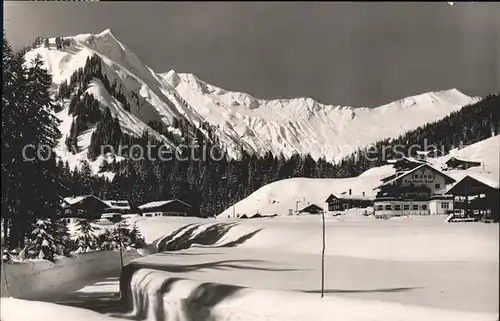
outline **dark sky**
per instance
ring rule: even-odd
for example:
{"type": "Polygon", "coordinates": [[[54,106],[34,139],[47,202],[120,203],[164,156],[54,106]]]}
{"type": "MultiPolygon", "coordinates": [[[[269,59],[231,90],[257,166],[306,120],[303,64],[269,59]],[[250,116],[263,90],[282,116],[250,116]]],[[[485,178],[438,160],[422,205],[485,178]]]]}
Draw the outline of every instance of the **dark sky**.
{"type": "Polygon", "coordinates": [[[457,88],[470,95],[483,95],[500,90],[500,4],[488,3],[457,3],[453,6],[443,3],[320,3],[294,2],[284,3],[190,2],[60,2],[4,2],[4,26],[8,38],[15,47],[32,42],[36,36],[70,36],[81,33],[98,32],[110,28],[117,38],[136,53],[143,62],[158,72],[172,70],[195,73],[200,79],[229,90],[247,92],[259,98],[278,98],[311,97],[323,103],[372,107],[422,92],[457,88]]]}

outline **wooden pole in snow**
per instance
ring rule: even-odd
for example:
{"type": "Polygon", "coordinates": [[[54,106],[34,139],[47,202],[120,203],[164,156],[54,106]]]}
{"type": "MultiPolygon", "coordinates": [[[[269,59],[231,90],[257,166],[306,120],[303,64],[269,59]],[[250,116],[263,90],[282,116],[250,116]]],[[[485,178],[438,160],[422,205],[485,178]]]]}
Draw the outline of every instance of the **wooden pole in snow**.
{"type": "Polygon", "coordinates": [[[121,264],[121,268],[123,268],[123,261],[122,244],[121,227],[121,221],[118,226],[119,243],[120,259],[121,264]]]}
{"type": "Polygon", "coordinates": [[[325,240],[325,215],[323,210],[322,212],[322,258],[321,277],[321,298],[325,297],[324,296],[324,288],[325,270],[325,264],[324,260],[326,243],[325,240]]]}

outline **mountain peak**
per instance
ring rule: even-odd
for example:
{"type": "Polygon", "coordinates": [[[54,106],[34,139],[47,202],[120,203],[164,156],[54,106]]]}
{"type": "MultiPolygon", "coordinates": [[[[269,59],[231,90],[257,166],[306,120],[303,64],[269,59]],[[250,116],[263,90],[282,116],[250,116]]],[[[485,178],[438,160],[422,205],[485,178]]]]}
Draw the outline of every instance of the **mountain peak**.
{"type": "Polygon", "coordinates": [[[114,36],[110,28],[109,28],[107,29],[106,29],[99,33],[99,35],[105,36],[106,35],[114,37],[114,36]]]}

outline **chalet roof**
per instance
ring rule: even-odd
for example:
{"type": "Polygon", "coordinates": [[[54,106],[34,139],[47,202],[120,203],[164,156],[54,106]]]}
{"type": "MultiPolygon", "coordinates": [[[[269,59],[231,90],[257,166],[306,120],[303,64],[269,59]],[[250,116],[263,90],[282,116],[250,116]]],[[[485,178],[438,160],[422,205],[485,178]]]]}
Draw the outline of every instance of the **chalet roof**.
{"type": "Polygon", "coordinates": [[[417,159],[413,157],[408,157],[406,156],[400,159],[389,159],[388,158],[387,163],[392,164],[405,160],[409,162],[422,164],[425,163],[421,160],[417,160],[417,159]]]}
{"type": "Polygon", "coordinates": [[[429,154],[441,154],[442,156],[443,152],[441,150],[437,149],[429,149],[431,150],[417,151],[416,150],[416,154],[419,155],[424,155],[429,156],[429,154]]]}
{"type": "Polygon", "coordinates": [[[323,208],[315,204],[309,204],[309,205],[299,210],[299,212],[303,212],[310,209],[316,209],[321,211],[322,209],[323,211],[323,208]]]}
{"type": "Polygon", "coordinates": [[[468,194],[466,191],[466,187],[470,188],[469,190],[471,194],[477,191],[481,192],[490,189],[499,189],[499,179],[495,176],[484,173],[475,173],[467,175],[461,179],[449,189],[448,188],[447,194],[459,195],[463,195],[468,194]]]}
{"type": "Polygon", "coordinates": [[[177,199],[173,199],[175,200],[158,201],[150,202],[142,205],[137,208],[142,209],[143,209],[159,207],[173,202],[179,202],[189,207],[191,207],[190,205],[177,199]]]}
{"type": "Polygon", "coordinates": [[[75,204],[80,202],[88,196],[86,195],[82,196],[70,197],[67,197],[63,198],[63,201],[68,204],[71,205],[75,204]]]}
{"type": "Polygon", "coordinates": [[[336,194],[330,194],[326,201],[328,201],[332,196],[338,199],[347,199],[364,200],[373,200],[374,198],[375,197],[359,195],[355,195],[343,194],[347,192],[345,192],[340,194],[334,195],[336,194]]]}
{"type": "Polygon", "coordinates": [[[128,201],[129,200],[103,200],[104,204],[105,203],[112,208],[123,209],[130,209],[130,205],[128,201]]]}
{"type": "Polygon", "coordinates": [[[446,164],[448,164],[448,162],[455,160],[459,162],[470,163],[474,163],[481,164],[481,162],[480,161],[466,160],[468,159],[460,158],[455,156],[451,156],[445,163],[446,164]]]}
{"type": "Polygon", "coordinates": [[[394,182],[399,180],[420,169],[425,167],[430,169],[436,172],[441,175],[445,178],[447,184],[455,182],[456,180],[437,169],[427,163],[425,163],[405,172],[398,176],[374,188],[374,190],[379,188],[393,183],[394,182]]]}
{"type": "Polygon", "coordinates": [[[81,202],[86,199],[91,198],[93,198],[99,201],[104,203],[104,204],[109,206],[109,205],[93,195],[81,195],[83,196],[69,197],[63,198],[63,201],[69,205],[73,205],[81,202]]]}

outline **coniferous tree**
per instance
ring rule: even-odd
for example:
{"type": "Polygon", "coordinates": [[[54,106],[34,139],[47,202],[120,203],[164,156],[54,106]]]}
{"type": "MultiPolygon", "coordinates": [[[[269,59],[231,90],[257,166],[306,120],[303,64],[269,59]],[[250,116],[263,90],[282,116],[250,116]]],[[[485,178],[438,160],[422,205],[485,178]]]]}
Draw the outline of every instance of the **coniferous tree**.
{"type": "Polygon", "coordinates": [[[29,238],[29,241],[27,249],[28,256],[31,258],[45,259],[53,262],[55,260],[57,252],[57,246],[56,241],[54,236],[57,232],[54,223],[47,219],[38,219],[34,225],[34,228],[29,238]]]}
{"type": "Polygon", "coordinates": [[[75,250],[74,245],[70,237],[69,231],[66,223],[64,219],[58,219],[55,223],[54,241],[58,250],[58,255],[65,255],[65,256],[69,255],[70,251],[75,250]]]}
{"type": "Polygon", "coordinates": [[[98,248],[97,239],[95,233],[98,230],[87,220],[79,220],[76,225],[77,231],[77,235],[75,240],[77,245],[82,252],[86,252],[94,250],[98,248]]]}
{"type": "Polygon", "coordinates": [[[10,245],[24,247],[25,237],[31,232],[26,229],[30,224],[35,223],[37,217],[51,217],[58,207],[58,194],[60,186],[56,172],[55,156],[50,150],[56,146],[60,134],[57,126],[59,121],[53,114],[55,106],[50,96],[51,77],[44,68],[40,55],[25,63],[24,57],[25,49],[15,54],[4,37],[4,53],[3,58],[4,84],[2,102],[2,184],[3,195],[2,202],[2,215],[5,225],[10,227],[6,235],[10,245]],[[25,200],[26,195],[33,195],[33,199],[29,201],[25,200]],[[32,148],[31,154],[26,154],[28,146],[32,148]],[[38,155],[33,151],[39,151],[38,155]]]}
{"type": "Polygon", "coordinates": [[[130,246],[134,248],[143,248],[145,245],[145,240],[135,222],[132,228],[129,233],[130,242],[130,246]]]}

